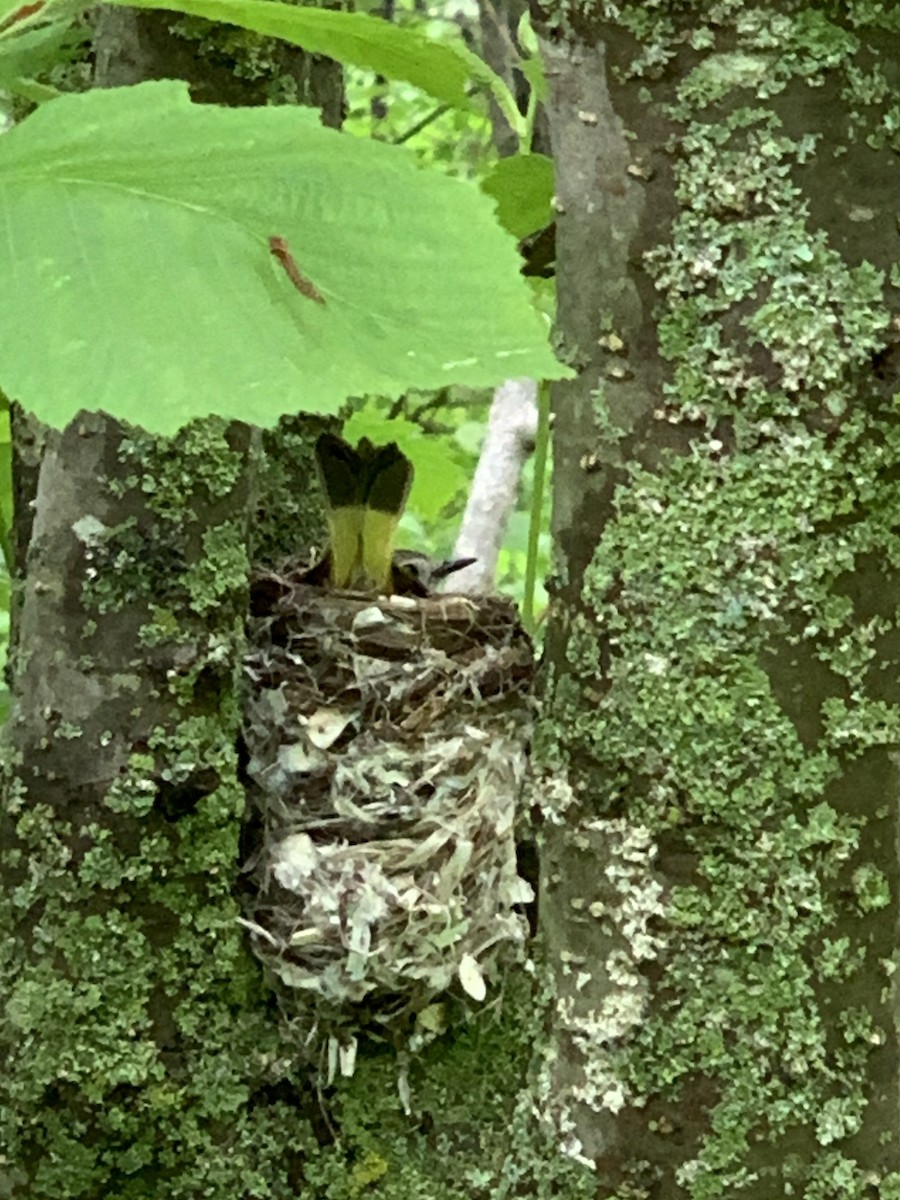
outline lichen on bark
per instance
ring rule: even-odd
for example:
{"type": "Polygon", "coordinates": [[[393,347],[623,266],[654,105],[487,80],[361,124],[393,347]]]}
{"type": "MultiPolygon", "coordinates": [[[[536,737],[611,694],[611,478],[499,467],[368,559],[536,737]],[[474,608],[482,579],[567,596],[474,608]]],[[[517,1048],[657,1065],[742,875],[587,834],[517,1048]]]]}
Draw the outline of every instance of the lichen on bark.
{"type": "Polygon", "coordinates": [[[170,441],[123,429],[105,417],[83,414],[62,433],[48,432],[35,476],[33,507],[21,506],[20,546],[26,567],[17,621],[14,709],[7,732],[3,809],[2,990],[5,1000],[0,1117],[4,1152],[0,1173],[4,1194],[33,1200],[242,1194],[290,1196],[291,1161],[311,1134],[294,1106],[281,1103],[276,1086],[292,1069],[280,1056],[275,1023],[238,925],[233,890],[243,795],[237,777],[238,684],[246,594],[246,546],[250,473],[249,430],[205,421],[170,441]],[[204,568],[211,538],[219,549],[219,570],[214,577],[204,568]],[[289,1148],[280,1135],[289,1113],[297,1129],[289,1148]]]}
{"type": "MultiPolygon", "coordinates": [[[[548,808],[547,861],[573,861],[590,846],[596,879],[586,866],[545,891],[545,927],[557,957],[556,1087],[546,1108],[565,1150],[593,1162],[617,1197],[893,1196],[900,1162],[890,1131],[897,1127],[898,1030],[892,1012],[898,896],[896,829],[898,494],[887,467],[898,451],[898,416],[889,350],[895,293],[878,230],[893,220],[889,174],[857,136],[862,122],[884,135],[886,98],[871,82],[874,48],[862,22],[885,17],[879,5],[834,19],[813,5],[723,5],[621,5],[553,7],[544,35],[554,40],[550,109],[556,151],[585,121],[585,107],[571,100],[598,38],[606,45],[611,109],[643,190],[643,215],[621,248],[615,224],[602,231],[632,282],[600,279],[572,321],[561,299],[562,333],[586,347],[580,381],[558,386],[557,413],[572,470],[558,474],[563,583],[551,645],[551,723],[541,737],[542,755],[568,775],[569,803],[548,808]],[[646,879],[660,882],[660,910],[648,931],[610,897],[623,866],[616,831],[622,819],[647,836],[646,879]],[[649,327],[659,335],[650,369],[637,349],[649,327]],[[620,301],[626,293],[643,298],[641,315],[620,301]],[[594,415],[586,416],[584,388],[593,391],[594,415]],[[580,943],[578,970],[564,955],[580,943]]],[[[600,152],[609,128],[571,162],[559,156],[560,286],[580,271],[598,233],[586,184],[617,166],[600,152]]]]}

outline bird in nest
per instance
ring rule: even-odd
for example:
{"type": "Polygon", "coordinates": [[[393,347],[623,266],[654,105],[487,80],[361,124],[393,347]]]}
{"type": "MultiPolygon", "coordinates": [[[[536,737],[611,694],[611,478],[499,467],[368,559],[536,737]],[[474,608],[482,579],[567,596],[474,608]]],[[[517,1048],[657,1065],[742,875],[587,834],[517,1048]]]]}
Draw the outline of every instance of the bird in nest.
{"type": "Polygon", "coordinates": [[[394,548],[397,527],[408,497],[414,473],[413,465],[394,443],[376,447],[365,437],[354,448],[336,434],[322,433],[316,442],[315,453],[318,475],[325,501],[330,545],[324,557],[304,575],[304,582],[346,590],[426,597],[449,575],[476,561],[473,557],[439,561],[421,552],[394,548]]]}

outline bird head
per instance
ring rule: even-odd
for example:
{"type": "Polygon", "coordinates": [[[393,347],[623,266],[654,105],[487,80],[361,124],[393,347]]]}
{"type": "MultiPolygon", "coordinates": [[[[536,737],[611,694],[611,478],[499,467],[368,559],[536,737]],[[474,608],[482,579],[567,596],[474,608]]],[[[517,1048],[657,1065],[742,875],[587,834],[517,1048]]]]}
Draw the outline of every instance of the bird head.
{"type": "Polygon", "coordinates": [[[394,578],[394,591],[400,594],[408,594],[424,596],[430,595],[443,580],[453,573],[474,563],[476,559],[471,557],[445,560],[438,560],[420,551],[401,549],[394,552],[393,558],[394,578]]]}

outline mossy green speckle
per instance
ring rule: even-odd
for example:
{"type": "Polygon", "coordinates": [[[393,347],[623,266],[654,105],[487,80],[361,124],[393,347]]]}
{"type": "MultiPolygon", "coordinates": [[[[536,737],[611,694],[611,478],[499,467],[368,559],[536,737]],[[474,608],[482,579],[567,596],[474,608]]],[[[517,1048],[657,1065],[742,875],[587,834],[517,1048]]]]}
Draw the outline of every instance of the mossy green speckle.
{"type": "Polygon", "coordinates": [[[50,665],[79,660],[90,684],[82,695],[59,695],[28,722],[15,723],[6,762],[0,967],[6,1001],[0,1093],[0,1192],[17,1200],[147,1200],[151,1197],[292,1197],[299,1158],[315,1141],[303,1113],[276,1093],[292,1077],[295,1096],[306,1094],[280,1039],[276,1014],[243,939],[234,892],[243,799],[236,752],[242,617],[246,607],[247,440],[217,422],[192,427],[176,440],[126,436],[99,420],[78,441],[108,464],[106,478],[83,471],[85,511],[111,513],[109,524],[91,515],[78,520],[61,546],[83,573],[65,582],[90,618],[82,622],[73,602],[42,591],[50,665]],[[67,603],[65,620],[57,620],[56,603],[67,603]]]}
{"type": "MultiPolygon", "coordinates": [[[[873,1069],[874,1056],[897,1048],[890,1004],[898,894],[893,807],[881,804],[896,786],[889,757],[900,736],[896,680],[900,499],[890,470],[900,451],[900,405],[873,372],[873,357],[889,338],[892,294],[876,229],[894,227],[885,189],[854,205],[854,177],[831,165],[859,155],[853,139],[885,128],[887,61],[872,50],[886,6],[855,6],[850,20],[826,6],[606,4],[612,39],[612,101],[621,100],[638,147],[666,155],[674,207],[640,262],[654,287],[660,351],[669,368],[641,426],[614,421],[615,384],[594,390],[600,450],[595,468],[612,474],[607,516],[574,611],[566,614],[565,655],[553,664],[551,723],[538,742],[546,760],[567,765],[575,803],[566,816],[576,830],[626,818],[653,840],[647,865],[663,882],[659,951],[643,969],[653,988],[620,1042],[585,1041],[574,1056],[584,1074],[619,1080],[589,1104],[572,1087],[556,1112],[561,1146],[578,1148],[567,1131],[617,1103],[625,1129],[650,1131],[617,1163],[633,1194],[708,1200],[785,1195],[820,1200],[893,1194],[898,1160],[879,1137],[896,1114],[873,1069]],[[839,215],[817,193],[829,168],[841,184],[839,215]]],[[[609,912],[600,880],[579,892],[582,910],[597,905],[599,934],[577,994],[591,996],[591,976],[615,999],[623,949],[633,969],[643,957],[636,930],[609,912]]],[[[578,29],[590,19],[590,5],[559,5],[559,23],[578,29]]],[[[564,993],[571,975],[561,957],[557,976],[564,993]]]]}
{"type": "Polygon", "coordinates": [[[340,1142],[307,1164],[308,1196],[325,1200],[512,1200],[523,1193],[541,1200],[594,1200],[597,1184],[591,1172],[555,1153],[551,1132],[534,1123],[529,1077],[544,1011],[532,978],[523,976],[510,982],[503,997],[488,1011],[470,1016],[466,1027],[459,1024],[460,1012],[454,1014],[455,1037],[434,1042],[406,1064],[394,1052],[370,1047],[358,1059],[354,1078],[340,1082],[332,1113],[341,1131],[340,1142]],[[406,1072],[403,1088],[398,1088],[402,1072],[406,1072]],[[400,1090],[409,1095],[406,1108],[400,1090]]]}

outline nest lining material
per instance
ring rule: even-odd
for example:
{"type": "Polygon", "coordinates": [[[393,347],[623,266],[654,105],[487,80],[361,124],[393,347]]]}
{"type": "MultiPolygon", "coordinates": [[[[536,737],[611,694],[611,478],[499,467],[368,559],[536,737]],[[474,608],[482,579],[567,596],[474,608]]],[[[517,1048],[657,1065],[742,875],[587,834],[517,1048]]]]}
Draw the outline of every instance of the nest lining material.
{"type": "Polygon", "coordinates": [[[320,589],[270,574],[257,579],[246,673],[250,682],[244,717],[255,836],[245,920],[256,953],[273,975],[282,1001],[299,992],[336,1009],[365,1000],[396,1013],[418,1009],[457,980],[474,999],[484,999],[488,978],[502,952],[522,947],[528,929],[520,906],[532,899],[530,886],[516,872],[514,822],[530,731],[532,650],[511,602],[502,598],[435,597],[423,600],[372,598],[320,589]]]}

